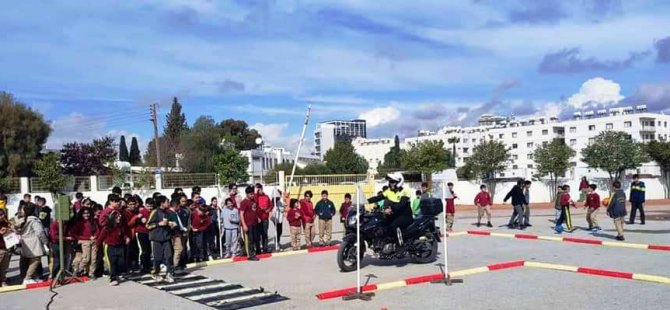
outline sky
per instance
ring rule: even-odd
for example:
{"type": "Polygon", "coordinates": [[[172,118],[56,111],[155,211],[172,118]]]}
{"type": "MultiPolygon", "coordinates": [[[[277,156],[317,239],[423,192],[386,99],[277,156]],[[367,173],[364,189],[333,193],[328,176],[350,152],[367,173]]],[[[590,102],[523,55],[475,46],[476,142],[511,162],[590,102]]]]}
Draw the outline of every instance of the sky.
{"type": "Polygon", "coordinates": [[[369,137],[414,136],[418,130],[435,130],[448,125],[473,125],[482,113],[519,117],[542,115],[568,117],[576,110],[644,104],[653,112],[670,111],[670,1],[565,0],[359,1],[350,0],[212,1],[205,0],[67,1],[25,1],[6,3],[0,13],[0,88],[42,113],[54,129],[46,147],[56,148],[68,141],[87,141],[103,135],[137,137],[143,150],[153,134],[148,105],[157,101],[160,106],[160,125],[165,126],[165,115],[174,96],[183,104],[188,122],[192,124],[200,115],[210,115],[217,121],[228,118],[242,119],[261,132],[269,144],[295,150],[308,104],[312,104],[312,116],[306,138],[307,152],[313,147],[313,128],[317,122],[335,119],[367,119],[369,137]]]}

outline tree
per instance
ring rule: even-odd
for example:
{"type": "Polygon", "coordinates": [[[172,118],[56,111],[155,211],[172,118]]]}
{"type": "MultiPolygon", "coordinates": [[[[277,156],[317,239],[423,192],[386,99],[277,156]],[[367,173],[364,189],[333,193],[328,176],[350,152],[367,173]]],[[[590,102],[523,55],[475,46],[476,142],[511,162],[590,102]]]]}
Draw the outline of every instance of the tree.
{"type": "Polygon", "coordinates": [[[581,151],[583,161],[591,167],[605,171],[609,174],[610,186],[616,180],[621,181],[626,169],[636,169],[646,160],[644,151],[639,143],[634,142],[626,132],[606,131],[598,135],[593,142],[581,151]]]}
{"type": "Polygon", "coordinates": [[[492,197],[494,196],[497,183],[496,174],[497,173],[505,170],[510,158],[509,150],[502,142],[494,140],[487,140],[473,148],[473,154],[468,161],[472,166],[472,171],[487,184],[492,197]]]}
{"type": "MultiPolygon", "coordinates": [[[[299,174],[308,175],[327,175],[332,173],[330,169],[326,164],[320,163],[313,163],[305,166],[305,168],[301,169],[301,173],[299,174]]],[[[295,173],[298,174],[298,172],[295,173]]]]}
{"type": "Polygon", "coordinates": [[[0,91],[0,177],[7,176],[15,177],[18,176],[28,176],[37,158],[51,131],[50,125],[46,122],[41,114],[33,110],[24,104],[15,100],[11,94],[0,91]]]}
{"type": "Polygon", "coordinates": [[[432,174],[438,172],[442,171],[450,167],[452,163],[451,156],[444,146],[444,142],[440,140],[441,141],[426,140],[415,144],[411,142],[409,149],[401,151],[401,158],[402,168],[407,171],[420,172],[425,175],[427,180],[432,180],[432,174]]]}
{"type": "Polygon", "coordinates": [[[139,148],[138,141],[136,137],[133,137],[132,139],[129,156],[129,162],[130,162],[132,166],[140,166],[142,163],[141,153],[139,148]]]}
{"type": "MultiPolygon", "coordinates": [[[[264,176],[264,181],[269,184],[274,183],[278,183],[277,176],[280,171],[284,172],[285,176],[289,176],[291,174],[293,163],[286,162],[284,163],[280,163],[276,165],[270,170],[265,172],[267,173],[264,176]]],[[[296,174],[298,175],[302,174],[300,167],[296,167],[296,174]]]]}
{"type": "MultiPolygon", "coordinates": [[[[156,157],[155,139],[151,139],[147,145],[147,150],[144,156],[144,161],[148,166],[155,167],[157,166],[156,157]]],[[[161,165],[166,166],[165,158],[167,157],[168,153],[167,154],[168,144],[166,137],[159,137],[159,143],[161,154],[161,165]]],[[[173,160],[171,166],[174,166],[175,161],[173,160]]],[[[174,158],[174,154],[172,157],[174,158]]]]}
{"type": "Polygon", "coordinates": [[[187,121],[185,115],[182,111],[182,106],[179,102],[177,97],[174,97],[172,103],[170,112],[166,116],[166,124],[163,135],[169,140],[178,142],[180,137],[184,132],[188,130],[187,121]]]}
{"type": "Polygon", "coordinates": [[[224,145],[214,157],[215,169],[219,176],[219,180],[221,184],[227,184],[243,182],[248,182],[249,178],[249,174],[246,172],[249,165],[248,159],[240,154],[240,153],[236,148],[231,145],[224,145]]]}
{"type": "Polygon", "coordinates": [[[182,111],[182,106],[179,102],[177,97],[174,96],[170,111],[166,116],[166,124],[163,136],[165,138],[166,148],[161,145],[161,164],[167,167],[175,166],[176,160],[175,155],[181,153],[182,149],[180,144],[182,135],[188,131],[188,127],[185,115],[182,111]]]}
{"type": "Polygon", "coordinates": [[[120,139],[119,148],[119,161],[124,162],[130,162],[129,153],[126,142],[125,138],[126,137],[122,135],[120,139]]]}
{"type": "Polygon", "coordinates": [[[337,141],[332,149],[327,151],[324,157],[324,161],[326,162],[326,166],[332,174],[362,174],[367,173],[368,167],[367,161],[361,156],[356,153],[352,144],[345,141],[337,141]]]}
{"type": "Polygon", "coordinates": [[[534,159],[536,163],[537,176],[542,177],[548,175],[550,180],[550,197],[553,202],[556,198],[556,189],[558,185],[558,177],[566,172],[570,166],[570,159],[575,156],[576,152],[563,141],[555,138],[551,143],[541,146],[534,151],[534,159]]]}
{"type": "Polygon", "coordinates": [[[394,141],[394,146],[386,153],[384,157],[384,161],[380,168],[387,170],[396,170],[401,168],[401,156],[400,141],[398,136],[396,134],[394,141]]]}
{"type": "Polygon", "coordinates": [[[460,138],[454,137],[452,137],[447,140],[452,146],[452,167],[455,167],[456,165],[456,145],[459,141],[460,143],[460,138]]]}
{"type": "Polygon", "coordinates": [[[108,136],[97,139],[95,139],[90,143],[83,143],[73,142],[64,144],[61,150],[60,162],[63,167],[66,174],[79,176],[100,175],[104,175],[109,173],[112,165],[117,156],[114,143],[114,138],[108,136]]]}
{"type": "Polygon", "coordinates": [[[227,119],[217,125],[222,129],[223,137],[227,142],[233,143],[238,150],[244,150],[255,149],[258,147],[255,140],[261,136],[259,132],[254,129],[250,129],[245,121],[241,120],[227,119]]]}
{"type": "Polygon", "coordinates": [[[665,198],[670,198],[670,142],[666,141],[658,142],[660,141],[652,141],[646,145],[645,149],[649,157],[655,161],[659,165],[661,172],[665,190],[665,198]]]}
{"type": "Polygon", "coordinates": [[[54,194],[65,190],[66,185],[68,182],[68,178],[64,173],[59,161],[59,155],[53,152],[49,152],[41,157],[35,164],[35,173],[40,179],[40,181],[49,192],[54,194]]]}
{"type": "Polygon", "coordinates": [[[463,166],[456,169],[456,173],[458,178],[460,179],[471,180],[475,179],[477,176],[476,172],[471,162],[468,160],[463,166]]]}
{"type": "Polygon", "coordinates": [[[189,131],[183,135],[181,144],[183,147],[182,153],[183,157],[180,163],[184,171],[196,173],[207,172],[211,172],[215,170],[215,154],[220,151],[222,138],[222,129],[216,125],[215,121],[209,116],[200,116],[189,131]]]}

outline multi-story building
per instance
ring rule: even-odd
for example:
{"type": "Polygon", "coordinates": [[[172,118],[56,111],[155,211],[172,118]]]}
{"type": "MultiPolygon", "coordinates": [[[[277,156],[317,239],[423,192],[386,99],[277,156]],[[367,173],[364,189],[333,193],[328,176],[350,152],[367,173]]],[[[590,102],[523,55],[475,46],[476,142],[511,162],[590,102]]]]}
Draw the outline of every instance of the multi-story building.
{"type": "MultiPolygon", "coordinates": [[[[442,140],[447,150],[452,151],[455,143],[456,167],[463,167],[476,146],[488,139],[500,140],[510,149],[511,161],[508,165],[508,169],[499,173],[497,177],[508,178],[518,177],[529,178],[537,171],[533,155],[536,148],[555,139],[562,139],[577,152],[572,161],[571,177],[587,174],[589,167],[581,161],[581,151],[601,132],[609,130],[627,132],[634,141],[647,142],[654,140],[668,140],[670,116],[656,113],[649,113],[644,105],[633,107],[614,108],[607,110],[576,112],[572,120],[560,121],[554,117],[537,117],[520,120],[489,115],[483,115],[479,120],[479,126],[467,127],[446,127],[435,133],[422,131],[417,137],[406,138],[401,147],[406,148],[412,143],[429,140],[442,140]]],[[[358,147],[357,152],[367,158],[365,154],[384,151],[380,148],[361,151],[358,147]]],[[[377,157],[383,159],[385,152],[377,157]]]]}
{"type": "Polygon", "coordinates": [[[373,169],[377,169],[378,166],[383,163],[385,155],[387,154],[394,145],[394,139],[387,138],[377,139],[355,138],[352,142],[353,147],[357,154],[361,155],[368,162],[369,168],[373,169]]]}
{"type": "Polygon", "coordinates": [[[330,121],[317,124],[314,134],[316,153],[315,153],[322,161],[326,152],[334,147],[336,142],[342,140],[352,140],[358,137],[367,138],[366,120],[352,120],[348,121],[344,120],[337,120],[335,121],[330,121]]]}

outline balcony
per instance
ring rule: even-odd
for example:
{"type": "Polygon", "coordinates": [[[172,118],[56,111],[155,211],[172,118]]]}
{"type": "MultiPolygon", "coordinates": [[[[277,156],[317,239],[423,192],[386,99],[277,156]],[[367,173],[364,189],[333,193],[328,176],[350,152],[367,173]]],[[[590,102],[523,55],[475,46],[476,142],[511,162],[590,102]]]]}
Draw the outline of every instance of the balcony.
{"type": "Polygon", "coordinates": [[[654,126],[648,126],[648,125],[646,126],[642,125],[640,131],[643,132],[656,132],[656,127],[654,126]]]}

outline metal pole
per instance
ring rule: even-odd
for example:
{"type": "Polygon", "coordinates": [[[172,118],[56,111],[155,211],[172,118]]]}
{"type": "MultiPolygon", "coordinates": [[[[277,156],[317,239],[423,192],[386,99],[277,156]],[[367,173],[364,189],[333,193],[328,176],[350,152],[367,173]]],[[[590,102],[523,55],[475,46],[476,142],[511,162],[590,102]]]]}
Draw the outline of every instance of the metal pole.
{"type": "Polygon", "coordinates": [[[221,201],[223,201],[223,197],[222,194],[220,180],[218,172],[216,175],[216,182],[219,206],[218,207],[217,224],[218,234],[218,238],[219,250],[220,254],[219,259],[223,259],[223,248],[222,237],[223,231],[221,223],[222,214],[221,201]]]}
{"type": "Polygon", "coordinates": [[[158,104],[154,102],[151,106],[151,115],[153,124],[154,132],[154,138],[156,153],[156,159],[157,167],[160,171],[162,166],[161,162],[160,149],[160,141],[158,133],[158,121],[157,112],[158,104]]]}
{"type": "Polygon", "coordinates": [[[446,193],[447,187],[446,187],[444,182],[442,182],[442,199],[445,204],[444,208],[443,225],[443,248],[444,262],[444,266],[445,280],[448,279],[448,273],[449,275],[448,266],[448,260],[447,237],[447,224],[446,219],[447,215],[446,210],[446,200],[447,196],[446,193]]]}
{"type": "Polygon", "coordinates": [[[362,293],[361,284],[361,275],[360,270],[362,261],[360,258],[361,249],[360,242],[360,221],[361,217],[360,210],[361,193],[360,186],[357,186],[356,190],[357,202],[356,204],[358,209],[356,213],[357,219],[356,223],[357,239],[356,245],[357,247],[357,258],[356,256],[357,262],[357,293],[360,294],[362,293]]]}
{"type": "Polygon", "coordinates": [[[293,180],[295,174],[296,168],[298,161],[300,152],[302,147],[305,134],[307,126],[309,121],[311,110],[311,103],[308,107],[308,108],[304,122],[298,147],[296,152],[295,159],[293,165],[291,174],[287,188],[291,188],[289,187],[292,186],[293,180]]]}
{"type": "Polygon", "coordinates": [[[275,220],[275,252],[279,252],[279,244],[278,228],[279,220],[277,216],[277,212],[278,208],[276,201],[276,187],[272,192],[272,203],[274,204],[275,220]]]}

